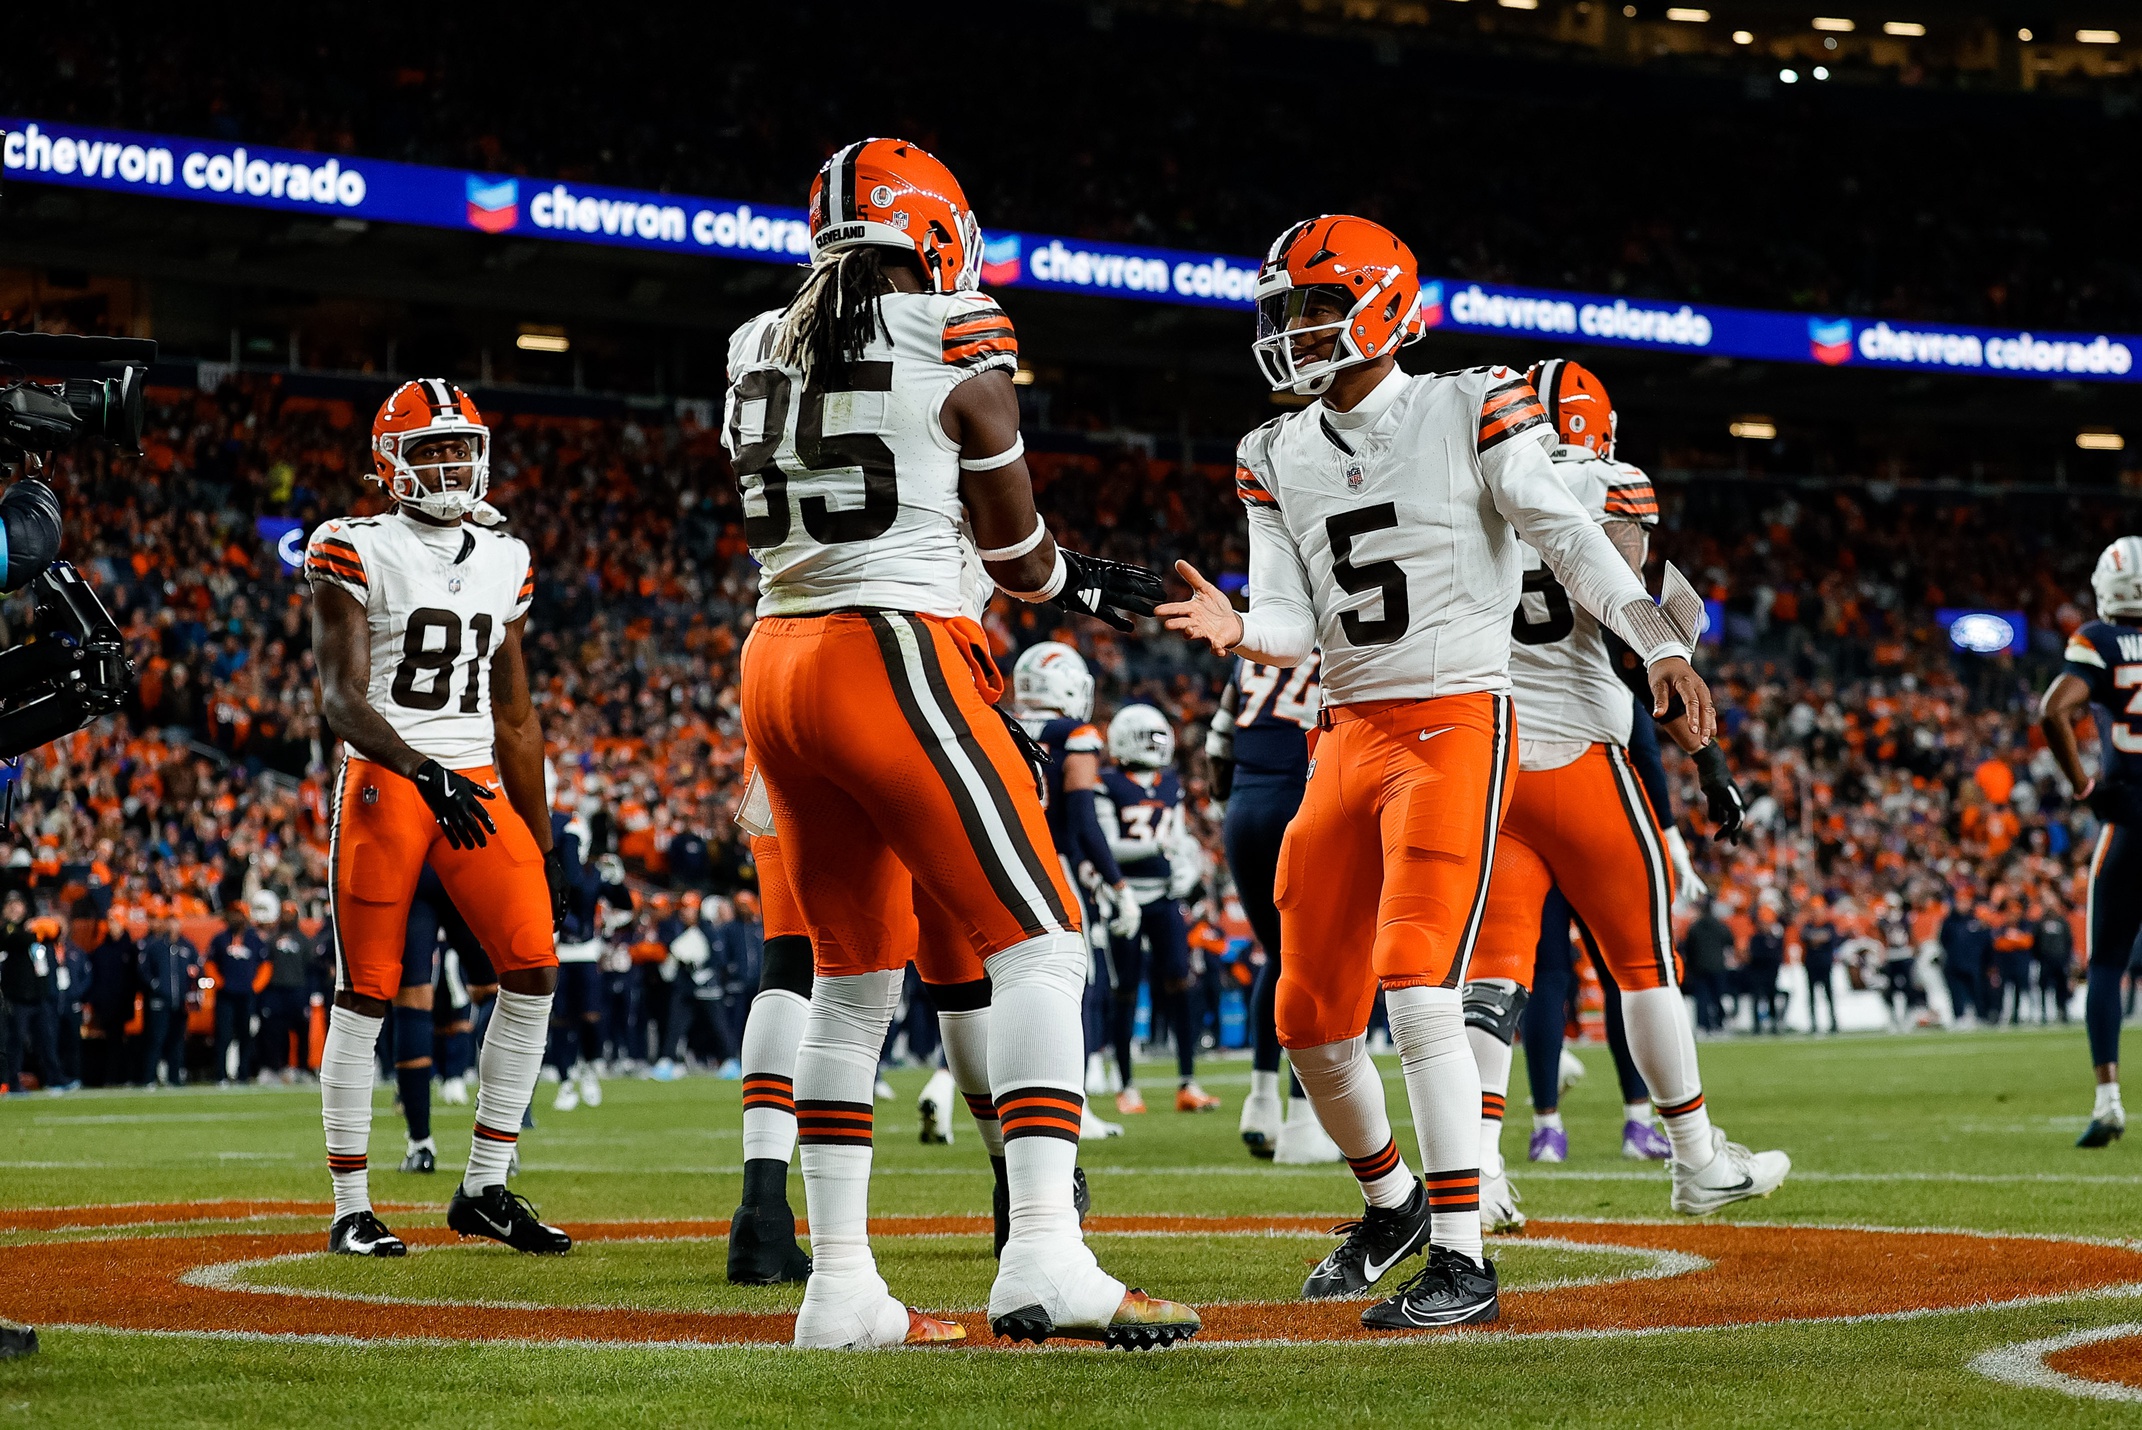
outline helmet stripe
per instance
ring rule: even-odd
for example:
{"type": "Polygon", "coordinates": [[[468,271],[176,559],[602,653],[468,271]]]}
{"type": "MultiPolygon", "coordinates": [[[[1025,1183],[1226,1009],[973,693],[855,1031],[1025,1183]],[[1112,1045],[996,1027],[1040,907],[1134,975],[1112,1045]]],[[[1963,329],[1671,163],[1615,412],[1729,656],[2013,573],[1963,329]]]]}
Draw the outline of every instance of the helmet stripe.
{"type": "Polygon", "coordinates": [[[1547,422],[1560,433],[1561,418],[1560,383],[1564,361],[1560,359],[1548,359],[1539,366],[1540,378],[1536,385],[1536,391],[1544,406],[1547,422]]]}
{"type": "Polygon", "coordinates": [[[836,157],[835,166],[837,180],[833,192],[833,212],[837,221],[853,221],[859,217],[859,207],[855,193],[860,154],[867,141],[850,144],[836,157]]]}

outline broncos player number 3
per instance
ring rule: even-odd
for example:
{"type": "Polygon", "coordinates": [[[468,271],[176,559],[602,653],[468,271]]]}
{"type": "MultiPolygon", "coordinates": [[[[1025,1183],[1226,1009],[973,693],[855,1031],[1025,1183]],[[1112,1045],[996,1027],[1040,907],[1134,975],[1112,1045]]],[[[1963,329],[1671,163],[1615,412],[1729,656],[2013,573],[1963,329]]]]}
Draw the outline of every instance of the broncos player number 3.
{"type": "Polygon", "coordinates": [[[787,541],[794,515],[787,490],[791,477],[806,478],[830,471],[860,470],[864,481],[862,506],[835,510],[826,494],[803,496],[795,505],[811,538],[828,545],[873,540],[885,534],[896,520],[900,503],[895,456],[882,438],[872,433],[824,434],[827,403],[855,394],[891,392],[894,365],[886,361],[851,362],[837,371],[847,385],[830,390],[820,385],[815,373],[805,384],[796,406],[792,470],[777,457],[785,441],[792,403],[792,379],[778,370],[760,368],[744,373],[737,383],[736,467],[740,489],[748,499],[754,477],[759,481],[767,510],[763,516],[746,515],[746,539],[753,547],[773,547],[787,541]],[[746,442],[740,427],[752,403],[763,403],[757,439],[746,442]]]}

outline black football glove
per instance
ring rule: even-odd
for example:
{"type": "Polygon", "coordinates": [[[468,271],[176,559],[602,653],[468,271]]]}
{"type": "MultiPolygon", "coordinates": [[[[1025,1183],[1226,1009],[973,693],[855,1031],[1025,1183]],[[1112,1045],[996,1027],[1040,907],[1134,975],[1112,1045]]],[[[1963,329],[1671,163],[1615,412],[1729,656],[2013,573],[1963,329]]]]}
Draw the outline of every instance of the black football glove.
{"type": "Polygon", "coordinates": [[[1692,759],[1697,767],[1711,822],[1716,826],[1712,838],[1729,843],[1738,843],[1744,836],[1745,805],[1722,751],[1714,741],[1693,753],[1692,759]]]}
{"type": "Polygon", "coordinates": [[[2132,781],[2116,778],[2108,779],[2100,777],[2084,801],[2101,822],[2125,827],[2142,824],[2142,795],[2132,781]]]}
{"type": "Polygon", "coordinates": [[[412,775],[413,782],[445,832],[451,846],[457,849],[485,848],[490,834],[496,834],[496,826],[481,804],[495,798],[493,792],[427,758],[412,775]]]}
{"type": "Polygon", "coordinates": [[[1160,574],[1150,569],[1059,548],[1068,569],[1063,587],[1050,603],[1068,612],[1095,617],[1124,632],[1133,630],[1133,623],[1124,613],[1151,617],[1166,594],[1160,574]]]}
{"type": "Polygon", "coordinates": [[[1046,773],[1050,762],[1047,748],[1032,737],[1018,720],[1001,705],[993,708],[1003,721],[1021,755],[1033,773],[1037,798],[1045,807],[1047,803],[1047,790],[1046,773]]]}
{"type": "Polygon", "coordinates": [[[563,926],[569,914],[570,885],[561,852],[554,847],[544,855],[544,872],[551,903],[554,935],[563,926]]]}

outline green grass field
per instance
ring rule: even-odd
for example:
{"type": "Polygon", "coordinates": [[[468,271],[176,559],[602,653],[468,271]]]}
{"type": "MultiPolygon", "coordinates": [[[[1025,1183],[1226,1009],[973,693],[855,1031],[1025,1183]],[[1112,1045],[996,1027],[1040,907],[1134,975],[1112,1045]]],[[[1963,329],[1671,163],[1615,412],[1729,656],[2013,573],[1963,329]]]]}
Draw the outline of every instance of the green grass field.
{"type": "MultiPolygon", "coordinates": [[[[2098,1293],[2005,1309],[1947,1311],[1910,1318],[1549,1339],[1473,1335],[1280,1347],[1183,1347],[1153,1356],[944,1350],[832,1356],[776,1350],[410,1344],[332,1345],[73,1330],[47,1331],[39,1356],[0,1364],[0,1425],[825,1425],[867,1420],[919,1424],[1329,1424],[1376,1420],[1460,1424],[2142,1424],[2142,1407],[1997,1384],[1969,1368],[1972,1357],[2008,1343],[2142,1318],[2142,1299],[2098,1293]]],[[[1713,1115],[1737,1141],[1791,1150],[1796,1172],[1777,1197],[1726,1213],[1724,1220],[2013,1232],[2100,1239],[2142,1237],[2142,1137],[2095,1154],[2071,1148],[2088,1105],[2080,1030],[1705,1044],[1704,1057],[1713,1115]]],[[[321,1200],[327,1195],[314,1091],[99,1093],[0,1102],[0,1209],[228,1198],[321,1200]]],[[[542,1089],[517,1188],[558,1221],[726,1217],[739,1195],[738,1085],[697,1078],[683,1083],[612,1082],[604,1107],[554,1114],[542,1089]]],[[[520,1258],[488,1246],[438,1249],[386,1264],[307,1257],[246,1267],[243,1285],[431,1301],[703,1311],[792,1309],[793,1291],[729,1289],[719,1240],[587,1243],[561,1262],[520,1258]]],[[[1359,1200],[1344,1168],[1277,1168],[1250,1160],[1234,1133],[1248,1065],[1224,1061],[1204,1080],[1228,1105],[1213,1117],[1150,1112],[1122,1139],[1083,1148],[1098,1214],[1351,1215],[1359,1200]]],[[[1667,1219],[1664,1172],[1618,1157],[1618,1100],[1604,1049],[1583,1049],[1593,1072],[1567,1099],[1573,1159],[1558,1169],[1523,1164],[1523,1113],[1504,1140],[1535,1219],[1667,1219]]],[[[1096,1236],[1105,1263],[1134,1284],[1199,1302],[1285,1300],[1329,1241],[1297,1235],[1096,1236]]],[[[874,1214],[987,1214],[990,1184],[978,1143],[965,1122],[953,1148],[918,1146],[913,1098],[921,1075],[904,1074],[880,1114],[874,1214]]],[[[930,1307],[973,1308],[985,1301],[992,1264],[984,1237],[938,1236],[883,1242],[880,1259],[896,1292],[930,1307]]],[[[1506,1289],[1615,1277],[1642,1263],[1635,1254],[1495,1243],[1506,1289]]],[[[401,1132],[382,1091],[373,1150],[375,1199],[443,1206],[452,1180],[396,1174],[401,1132]]],[[[466,1151],[467,1110],[438,1108],[438,1138],[450,1165],[466,1151]]],[[[93,1233],[0,1233],[0,1247],[93,1233]]],[[[440,1222],[434,1210],[389,1216],[397,1230],[440,1222]]],[[[321,1227],[302,1220],[248,1224],[247,1230],[321,1227]]],[[[1403,1111],[1403,1089],[1387,1068],[1394,1114],[1403,1111]]],[[[0,1280],[0,1316],[17,1312],[0,1280]]]]}

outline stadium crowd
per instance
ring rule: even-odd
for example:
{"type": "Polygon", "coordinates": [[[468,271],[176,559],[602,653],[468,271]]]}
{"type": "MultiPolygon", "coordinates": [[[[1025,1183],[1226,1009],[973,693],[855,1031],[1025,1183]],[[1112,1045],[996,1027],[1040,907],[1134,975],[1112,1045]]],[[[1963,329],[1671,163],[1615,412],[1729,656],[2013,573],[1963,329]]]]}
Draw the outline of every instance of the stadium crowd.
{"type": "Polygon", "coordinates": [[[861,133],[900,133],[952,162],[986,224],[1253,254],[1295,218],[1377,197],[1368,213],[1408,236],[1428,271],[1467,279],[1931,321],[2082,327],[2142,324],[2142,272],[2121,240],[2137,220],[2133,187],[2104,181],[2097,156],[2132,151],[2141,116],[2131,75],[2093,81],[2079,94],[2005,94],[1930,83],[1927,64],[1880,72],[1837,59],[1840,83],[1778,86],[1760,53],[1721,71],[1659,55],[1633,63],[1464,35],[1469,15],[1406,35],[1341,25],[1282,31],[1258,15],[1212,16],[1056,2],[999,10],[962,43],[983,72],[992,53],[1052,55],[1014,99],[937,104],[942,38],[891,10],[806,2],[709,15],[703,44],[667,13],[613,14],[562,65],[543,27],[499,28],[478,15],[440,14],[407,35],[342,2],[310,6],[263,26],[245,9],[201,15],[179,33],[141,32],[122,15],[26,12],[18,45],[52,60],[8,76],[8,111],[20,115],[792,205],[827,152],[861,133]],[[1949,174],[1920,160],[1935,142],[2009,178],[1974,190],[1970,225],[1937,222],[1954,201],[1949,174]],[[1306,119],[1299,91],[1318,84],[1375,95],[1358,121],[1306,119]],[[767,56],[800,56],[847,79],[819,105],[793,104],[788,67],[767,56]],[[1503,151],[1536,135],[1580,135],[1581,159],[1512,160],[1503,151]],[[1374,143],[1331,143],[1328,127],[1344,121],[1376,134],[1374,143]],[[279,78],[299,53],[316,54],[301,84],[279,78]],[[1104,117],[1089,102],[1100,73],[1112,98],[1104,117]],[[1393,163],[1397,135],[1428,151],[1393,163]],[[629,91],[631,106],[593,102],[629,91]]]}
{"type": "MultiPolygon", "coordinates": [[[[1693,982],[1713,1023],[1716,993],[1745,990],[1759,1006],[1812,927],[1857,981],[1931,945],[1949,950],[1938,981],[1923,971],[1901,991],[1908,1016],[1934,981],[1956,984],[1951,1005],[1992,1017],[2052,919],[2073,921],[2095,823],[2066,793],[2034,724],[2035,696],[2088,607],[2087,564],[2132,511],[2113,501],[2003,506],[1756,484],[1664,485],[1657,556],[1674,558],[1721,605],[1724,643],[1707,658],[1729,750],[1751,805],[1749,841],[1731,848],[1704,839],[1693,767],[1671,754],[1680,817],[1713,898],[1688,940],[1693,982]],[[2033,635],[2024,655],[1972,656],[1950,651],[1931,613],[1944,605],[2024,610],[2033,635]]],[[[130,643],[141,679],[126,712],[28,759],[0,856],[0,949],[36,940],[54,955],[32,983],[27,959],[3,958],[11,1016],[6,1080],[20,1087],[23,1059],[50,1083],[183,1072],[185,1009],[252,1075],[251,1019],[260,1019],[260,1067],[295,1072],[289,1042],[324,983],[329,742],[317,708],[307,588],[277,557],[276,530],[382,504],[363,482],[363,414],[348,399],[291,397],[274,381],[235,380],[211,394],[154,390],[143,460],[64,456],[59,478],[79,516],[69,554],[101,590],[130,643]],[[215,987],[213,1030],[199,1012],[204,980],[215,987]]],[[[495,416],[493,498],[536,554],[530,671],[559,779],[557,806],[585,822],[587,856],[613,894],[604,923],[613,1048],[626,1057],[733,1057],[741,994],[755,984],[753,868],[730,817],[742,755],[735,677],[756,588],[735,488],[715,433],[686,423],[495,416]]],[[[1242,528],[1229,469],[1160,460],[1135,447],[1033,453],[1040,503],[1071,545],[1165,568],[1178,555],[1223,574],[1244,569],[1242,528]]],[[[1154,630],[1123,637],[1000,600],[986,621],[1002,663],[1038,639],[1076,640],[1099,676],[1101,712],[1142,699],[1177,723],[1194,804],[1205,802],[1200,735],[1227,671],[1154,630]]],[[[0,643],[16,639],[27,608],[0,607],[0,643]]],[[[2082,944],[2078,931],[2056,960],[2062,980],[2082,944]]]]}

